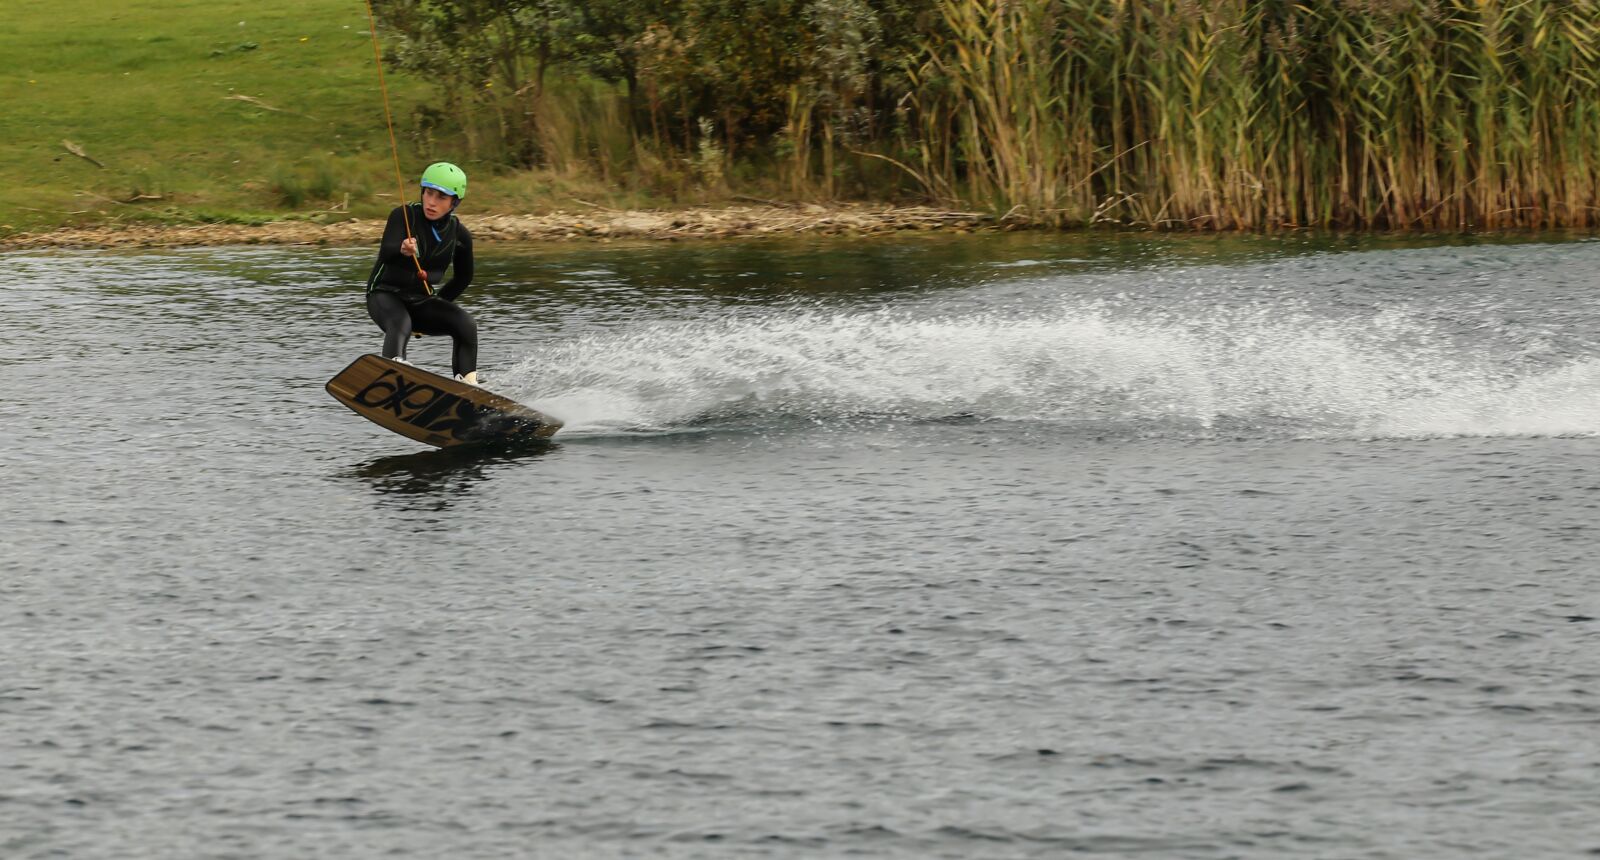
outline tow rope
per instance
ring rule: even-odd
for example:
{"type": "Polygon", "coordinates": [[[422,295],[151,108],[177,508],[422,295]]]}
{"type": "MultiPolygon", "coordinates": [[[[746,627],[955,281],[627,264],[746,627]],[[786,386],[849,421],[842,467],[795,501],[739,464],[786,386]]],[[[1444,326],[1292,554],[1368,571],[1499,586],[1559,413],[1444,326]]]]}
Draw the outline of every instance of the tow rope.
{"type": "MultiPolygon", "coordinates": [[[[381,54],[376,27],[376,21],[371,0],[365,0],[369,18],[369,26],[388,133],[394,164],[399,199],[407,237],[416,246],[409,222],[407,200],[393,124],[388,94],[382,69],[381,54]]],[[[430,297],[434,294],[415,249],[411,256],[425,291],[430,297]]]]}

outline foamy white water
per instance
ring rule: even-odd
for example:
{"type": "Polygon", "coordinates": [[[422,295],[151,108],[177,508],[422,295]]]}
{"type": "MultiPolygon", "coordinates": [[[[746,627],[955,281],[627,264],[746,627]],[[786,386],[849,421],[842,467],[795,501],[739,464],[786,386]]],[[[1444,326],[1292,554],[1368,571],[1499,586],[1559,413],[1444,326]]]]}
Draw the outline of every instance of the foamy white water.
{"type": "Polygon", "coordinates": [[[1594,400],[1596,361],[1585,359],[1554,369],[1530,369],[1513,356],[1488,354],[1463,345],[1400,310],[1341,320],[1321,319],[1285,301],[1283,309],[1213,310],[1146,320],[1127,307],[1065,306],[1029,315],[918,316],[892,310],[841,312],[781,308],[690,323],[646,324],[550,343],[496,379],[504,389],[566,419],[569,433],[650,431],[784,416],[825,422],[864,415],[930,420],[955,415],[1003,421],[1117,425],[1130,434],[1206,432],[1223,422],[1234,433],[1250,429],[1277,435],[1427,436],[1440,435],[1564,435],[1600,432],[1600,408],[1594,400]]]}

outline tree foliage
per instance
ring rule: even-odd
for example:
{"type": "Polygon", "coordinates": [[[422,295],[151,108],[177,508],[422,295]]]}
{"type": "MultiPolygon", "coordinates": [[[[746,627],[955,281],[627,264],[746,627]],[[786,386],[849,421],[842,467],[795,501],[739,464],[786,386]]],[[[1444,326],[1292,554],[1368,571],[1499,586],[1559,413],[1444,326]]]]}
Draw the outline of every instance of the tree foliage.
{"type": "MultiPolygon", "coordinates": [[[[934,0],[374,0],[393,67],[434,81],[441,91],[443,113],[458,118],[475,111],[492,115],[503,134],[496,143],[515,150],[519,160],[538,160],[536,150],[516,151],[516,137],[538,138],[539,100],[549,75],[584,75],[622,85],[636,132],[688,149],[694,145],[704,118],[731,149],[764,143],[791,125],[797,105],[824,112],[836,127],[851,110],[888,104],[903,93],[905,66],[934,0]]],[[[873,127],[881,116],[856,118],[873,127]]]]}
{"type": "MultiPolygon", "coordinates": [[[[436,124],[442,116],[461,117],[477,113],[491,117],[493,138],[515,164],[531,165],[539,162],[539,107],[550,68],[576,58],[569,48],[573,19],[572,4],[564,0],[374,0],[373,6],[389,36],[388,61],[396,68],[436,82],[443,96],[444,113],[425,111],[424,125],[436,124]]],[[[472,137],[484,130],[475,123],[462,123],[472,137]]]]}
{"type": "Polygon", "coordinates": [[[1422,227],[1589,225],[1600,206],[1600,4],[1540,0],[1014,0],[375,0],[389,34],[391,63],[438,83],[442,98],[429,123],[455,121],[480,156],[520,165],[596,164],[609,180],[644,176],[660,187],[718,186],[725,170],[746,171],[797,195],[890,197],[902,191],[1058,223],[1120,222],[1217,227],[1292,225],[1422,227]],[[551,79],[566,96],[549,98],[551,79]]]}

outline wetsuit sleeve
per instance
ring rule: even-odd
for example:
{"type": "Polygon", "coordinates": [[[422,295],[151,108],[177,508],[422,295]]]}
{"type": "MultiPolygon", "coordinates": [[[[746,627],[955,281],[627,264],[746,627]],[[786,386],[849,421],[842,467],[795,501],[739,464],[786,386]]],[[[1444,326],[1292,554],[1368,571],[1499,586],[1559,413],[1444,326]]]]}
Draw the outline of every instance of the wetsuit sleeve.
{"type": "Polygon", "coordinates": [[[408,236],[404,218],[404,207],[397,207],[390,213],[379,248],[379,261],[385,265],[404,264],[409,265],[410,259],[401,252],[401,244],[408,236]]]}
{"type": "Polygon", "coordinates": [[[405,220],[407,207],[402,206],[393,210],[386,225],[379,249],[379,264],[391,274],[385,275],[384,282],[399,286],[407,286],[420,290],[423,282],[417,271],[417,266],[413,258],[402,253],[401,244],[409,236],[405,220]]]}
{"type": "Polygon", "coordinates": [[[458,233],[453,261],[453,277],[437,291],[439,296],[449,301],[455,301],[470,285],[474,275],[474,261],[471,235],[466,228],[458,223],[457,227],[458,233]]]}

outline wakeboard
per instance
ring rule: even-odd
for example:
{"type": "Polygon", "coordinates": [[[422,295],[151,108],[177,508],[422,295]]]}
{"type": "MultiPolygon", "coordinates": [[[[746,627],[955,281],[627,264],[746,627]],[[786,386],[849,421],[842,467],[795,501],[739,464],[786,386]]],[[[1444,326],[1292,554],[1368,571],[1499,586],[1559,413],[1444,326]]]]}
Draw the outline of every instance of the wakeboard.
{"type": "Polygon", "coordinates": [[[334,398],[380,426],[417,441],[443,448],[475,443],[502,442],[548,438],[563,426],[561,421],[502,396],[451,378],[369,353],[358,358],[329,381],[325,387],[334,398]]]}

